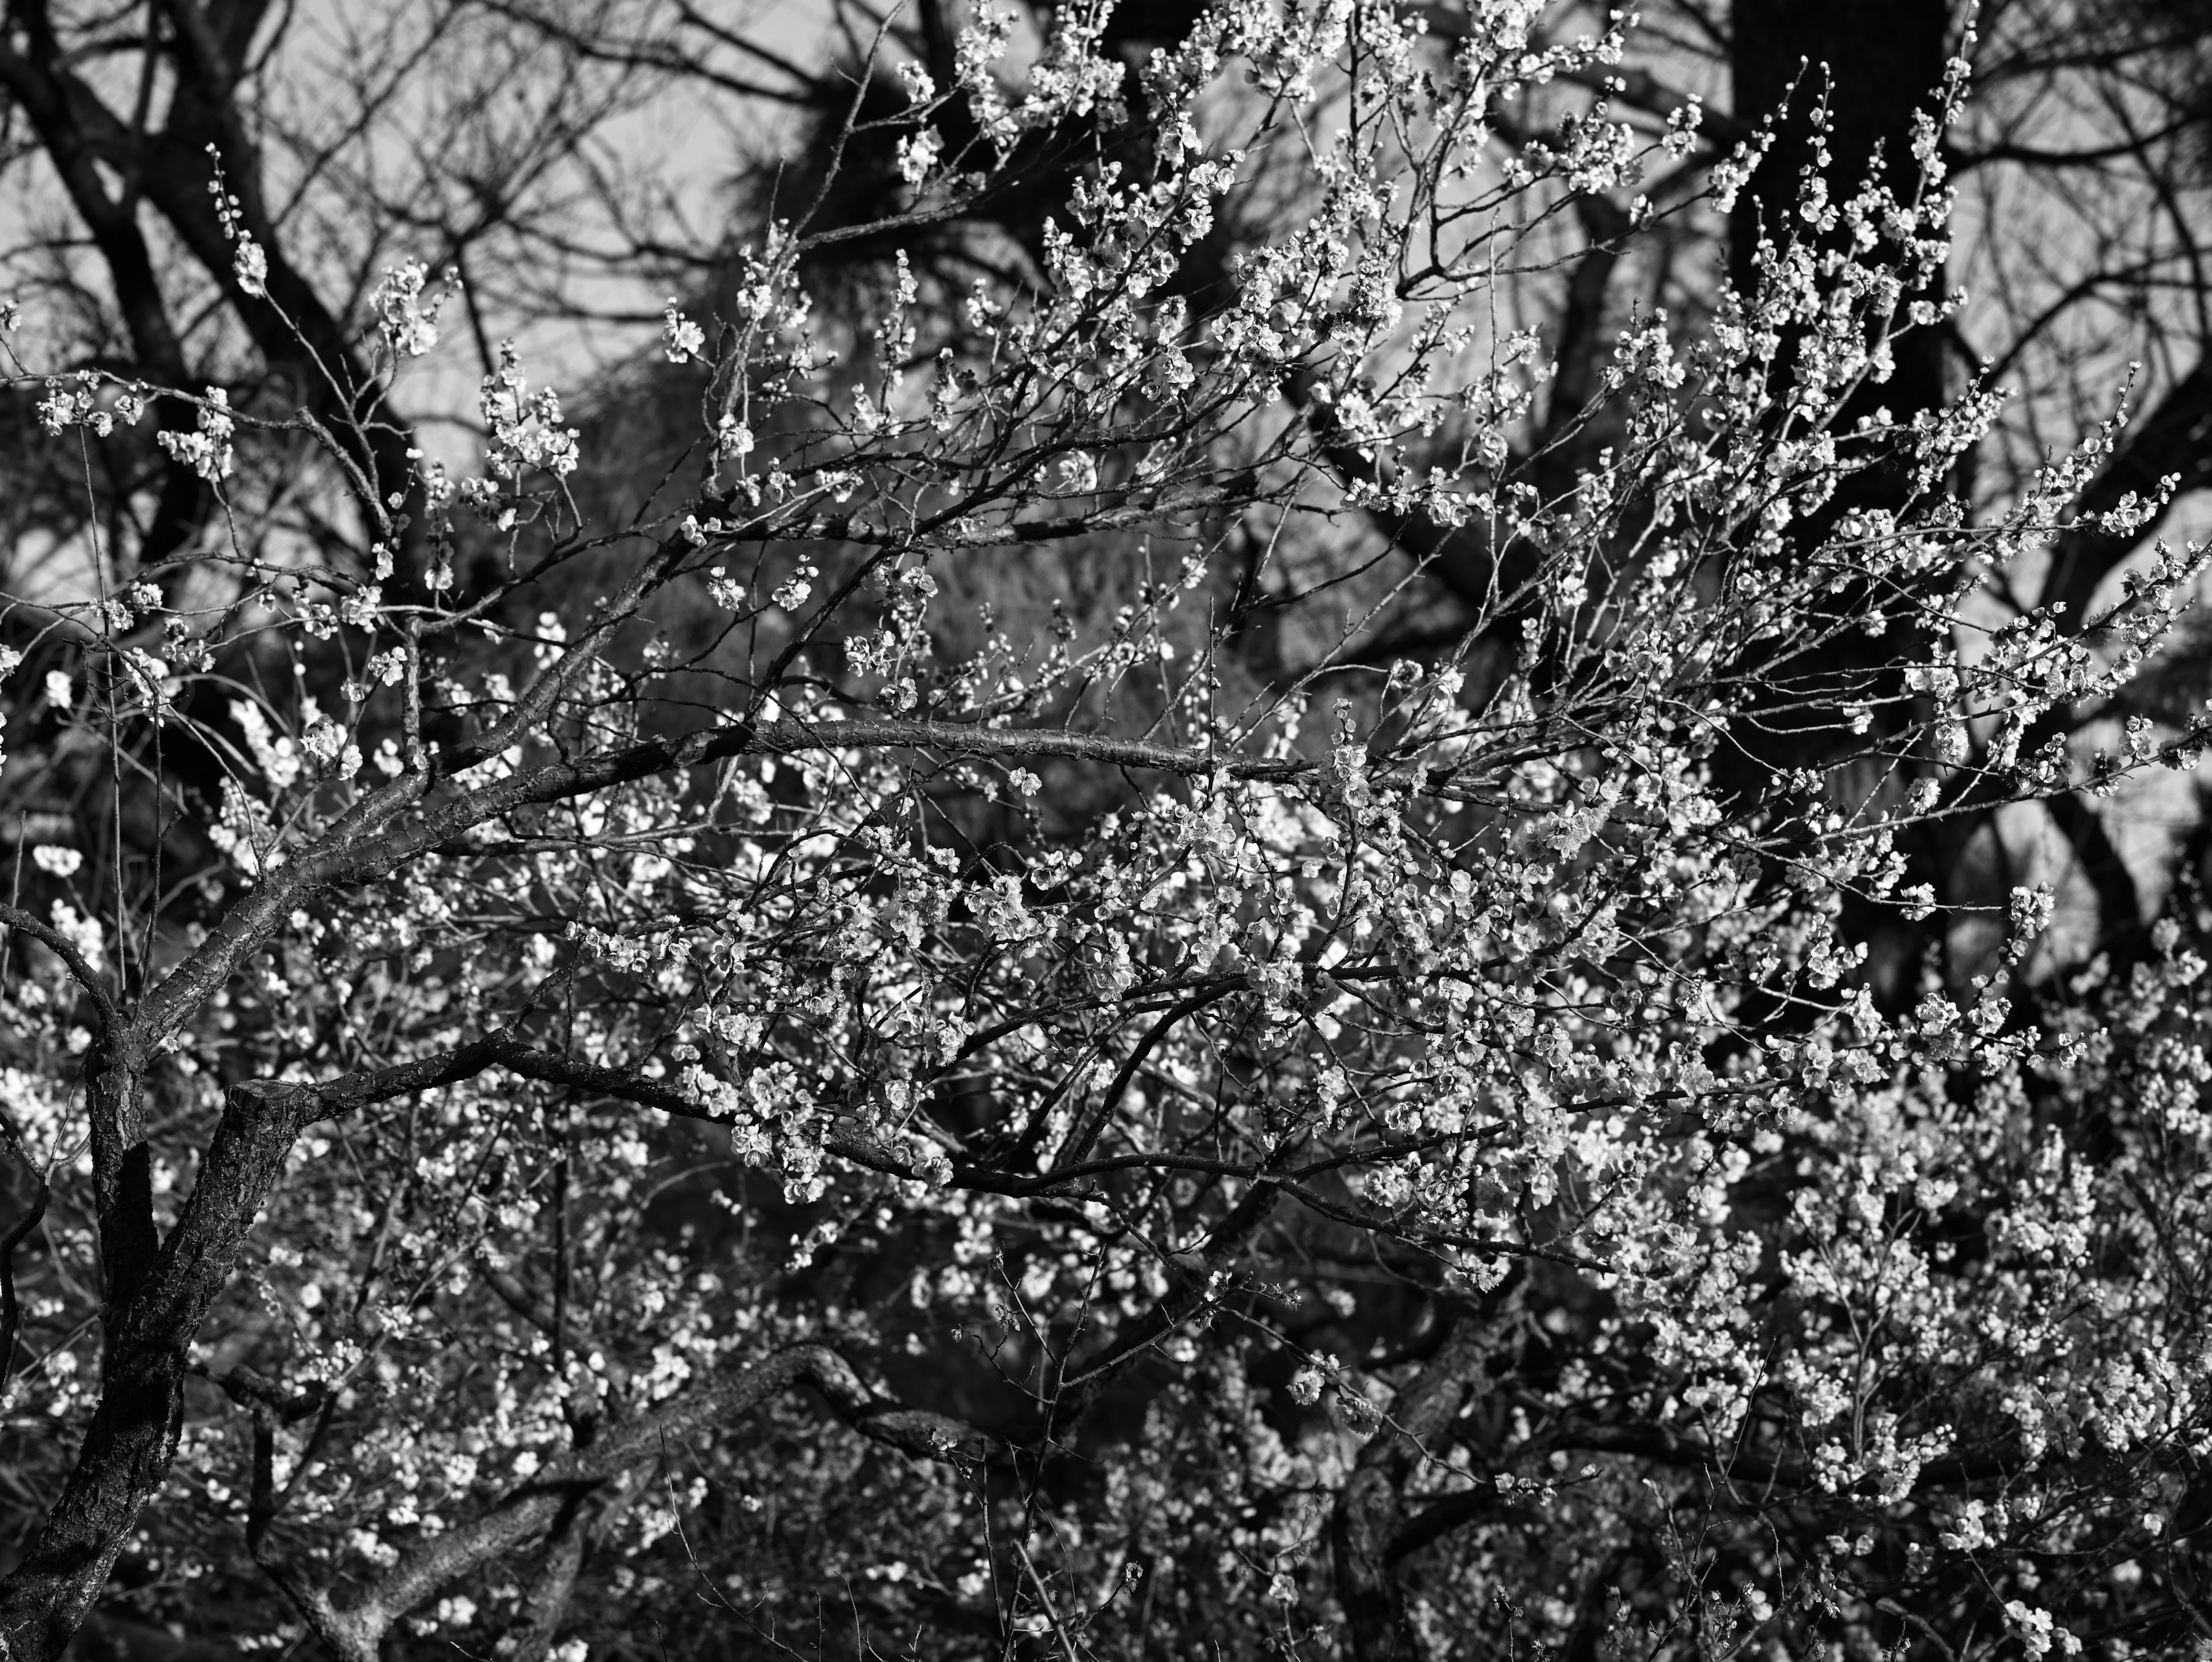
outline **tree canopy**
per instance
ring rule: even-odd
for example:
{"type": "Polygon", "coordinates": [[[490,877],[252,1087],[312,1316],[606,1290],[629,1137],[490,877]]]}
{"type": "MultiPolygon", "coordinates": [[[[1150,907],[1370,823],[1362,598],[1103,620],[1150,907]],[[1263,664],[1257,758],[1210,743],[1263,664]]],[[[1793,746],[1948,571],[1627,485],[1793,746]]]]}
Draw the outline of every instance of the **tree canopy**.
{"type": "Polygon", "coordinates": [[[840,9],[830,57],[805,58],[688,3],[402,7],[302,70],[298,21],[250,0],[167,0],[125,15],[18,0],[0,33],[6,162],[58,204],[12,247],[1,807],[15,823],[0,968],[0,1631],[8,1655],[677,1656],[2175,1655],[2199,1633],[2208,1503],[2205,936],[2191,834],[2131,857],[2100,805],[2197,763],[2212,719],[2189,697],[2199,545],[2153,536],[2195,473],[2194,70],[2133,71],[2169,8],[2099,22],[1898,4],[1895,30],[1846,40],[1789,6],[1670,7],[1648,23],[1523,2],[840,9]],[[679,243],[680,193],[617,178],[620,127],[673,93],[786,112],[729,172],[716,232],[679,243]],[[2135,251],[2010,240],[1976,204],[2065,198],[2080,167],[2131,168],[2160,202],[2135,251]],[[658,345],[566,387],[514,339],[553,319],[658,345]],[[2019,110],[2057,85],[2089,112],[2029,155],[2019,110]],[[2096,308],[2123,310],[2160,349],[2131,383],[2096,308]],[[601,267],[671,297],[604,301],[601,267]],[[1858,92],[1873,58],[1925,72],[1858,92]],[[1691,94],[1729,68],[1734,113],[1691,94]]]}

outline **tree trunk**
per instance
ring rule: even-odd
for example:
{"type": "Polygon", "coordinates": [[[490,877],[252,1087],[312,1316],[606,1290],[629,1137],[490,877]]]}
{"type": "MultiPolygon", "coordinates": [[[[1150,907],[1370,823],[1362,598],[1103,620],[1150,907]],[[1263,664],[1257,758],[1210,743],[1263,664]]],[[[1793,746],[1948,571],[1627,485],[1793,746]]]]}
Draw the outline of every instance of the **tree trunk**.
{"type": "Polygon", "coordinates": [[[0,1635],[9,1662],[49,1662],[63,1655],[104,1587],[118,1555],[143,1508],[165,1483],[176,1449],[189,1348],[210,1306],[227,1282],[237,1252],[296,1135],[293,1093],[240,1088],[230,1092],[222,1121],[177,1227],[128,1297],[111,1308],[100,1399],[64,1492],[33,1535],[17,1567],[0,1581],[0,1635]]]}
{"type": "Polygon", "coordinates": [[[1411,1662],[1423,1653],[1408,1624],[1392,1547],[1404,1513],[1403,1487],[1425,1449],[1441,1438],[1458,1415],[1486,1355],[1484,1320],[1473,1312],[1459,1315],[1440,1350],[1394,1403],[1390,1418],[1364,1446],[1332,1510],[1330,1537],[1335,1586],[1357,1662],[1411,1662]]]}
{"type": "MultiPolygon", "coordinates": [[[[1761,237],[1780,248],[1814,232],[1796,213],[1802,174],[1812,167],[1824,179],[1831,203],[1853,196],[1872,173],[1899,201],[1911,203],[1921,183],[1911,149],[1916,115],[1933,108],[1951,46],[1950,0],[1860,0],[1845,6],[1795,0],[1738,0],[1731,13],[1734,113],[1747,126],[1774,118],[1776,142],[1738,200],[1730,225],[1731,274],[1740,293],[1753,293],[1761,237]],[[1816,128],[1814,113],[1825,105],[1828,119],[1816,128]]],[[[1730,794],[1747,797],[1769,791],[1778,772],[1826,762],[1861,746],[1848,709],[1869,709],[1875,742],[1897,753],[1915,716],[1899,665],[1927,645],[1920,595],[1844,592],[1833,608],[1838,618],[1879,613],[1893,624],[1876,636],[1855,627],[1780,650],[1753,671],[1762,685],[1716,762],[1716,775],[1730,794]]],[[[1843,404],[1830,428],[1840,438],[1880,411],[1895,432],[1945,402],[1945,336],[1935,326],[1893,332],[1914,301],[1940,299],[1934,289],[1901,295],[1889,338],[1893,367],[1887,380],[1863,384],[1843,404]]],[[[1844,933],[1869,948],[1865,977],[1879,1006],[1890,1010],[1911,1002],[1931,931],[1891,904],[1852,898],[1844,905],[1844,933]]],[[[1799,556],[1809,558],[1855,510],[1902,510],[1911,487],[1902,447],[1867,455],[1824,504],[1790,529],[1799,556]]],[[[1936,839],[1905,838],[1910,882],[1928,882],[1950,899],[1962,878],[1936,839]]],[[[1855,771],[1830,783],[1830,805],[1851,813],[1881,781],[1881,771],[1855,771]]],[[[1796,365],[1796,343],[1786,338],[1774,364],[1774,380],[1786,386],[1796,365]]]]}
{"type": "MultiPolygon", "coordinates": [[[[1832,163],[1824,172],[1832,200],[1856,192],[1880,149],[1887,183],[1899,198],[1911,198],[1917,176],[1911,147],[1914,114],[1930,107],[1948,58],[1952,21],[1950,0],[1854,0],[1849,4],[1808,3],[1808,0],[1738,0],[1733,9],[1732,77],[1735,114],[1748,126],[1767,118],[1788,98],[1789,112],[1778,124],[1778,141],[1737,202],[1731,226],[1731,269],[1737,288],[1747,291],[1759,232],[1784,245],[1792,229],[1800,174],[1814,160],[1812,112],[1825,98],[1831,116],[1826,137],[1832,163]]],[[[1898,343],[1895,374],[1875,399],[1902,417],[1941,405],[1943,397],[1942,343],[1936,331],[1924,329],[1898,343]]]]}

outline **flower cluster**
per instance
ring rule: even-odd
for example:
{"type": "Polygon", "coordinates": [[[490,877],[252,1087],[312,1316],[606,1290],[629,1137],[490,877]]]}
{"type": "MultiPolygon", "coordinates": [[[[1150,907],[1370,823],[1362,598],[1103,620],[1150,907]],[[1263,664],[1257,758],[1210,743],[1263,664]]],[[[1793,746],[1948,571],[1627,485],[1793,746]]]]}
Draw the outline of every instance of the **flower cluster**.
{"type": "MultiPolygon", "coordinates": [[[[1625,37],[1553,38],[1522,0],[1475,5],[1449,39],[1422,9],[1231,0],[1132,72],[1094,7],[1058,12],[1018,78],[1013,19],[984,5],[948,45],[951,89],[907,66],[910,123],[964,108],[983,188],[1077,152],[1023,261],[975,229],[950,289],[921,245],[887,253],[860,314],[818,320],[804,276],[846,242],[780,225],[717,290],[710,399],[681,454],[584,530],[580,434],[507,343],[481,385],[482,478],[353,433],[371,536],[314,561],[238,546],[52,605],[75,633],[25,709],[59,755],[195,758],[169,868],[26,819],[0,1029],[7,1123],[64,1219],[27,1287],[16,1423],[76,1427],[95,1406],[95,1286],[137,1286],[116,1208],[142,1202],[179,1328],[146,1336],[127,1292],[101,1341],[117,1379],[155,1378],[186,1348],[220,1391],[174,1390],[176,1492],[144,1524],[149,1562],[236,1528],[329,1645],[402,1622],[488,1651],[544,1604],[594,1622],[709,1579],[737,1605],[798,1600],[830,1575],[877,1619],[1046,1636],[1079,1593],[1101,1654],[1208,1635],[1243,1655],[1343,1629],[1378,1654],[1426,1626],[1491,1645],[1724,1654],[1820,1632],[1871,1655],[1896,1609],[2067,1653],[2107,1582],[2187,1583],[2155,1543],[2207,1455],[2204,946],[2212,924],[2183,893],[2139,952],[2052,995],[2048,873],[1939,893],[1917,832],[2075,785],[2057,715],[2116,700],[2179,618],[2201,556],[2160,556],[2088,636],[2048,611],[1986,626],[2004,570],[2057,533],[2112,435],[2047,462],[2014,505],[1972,520],[1944,484],[1994,417],[1986,396],[1909,421],[1866,412],[1905,329],[1940,325],[1942,93],[1914,193],[1819,178],[1713,311],[1613,318],[1582,356],[1512,317],[1502,272],[1547,265],[1554,225],[1696,143],[1697,109],[1639,130],[1597,98],[1625,37]],[[1955,932],[1875,962],[1885,934],[1942,916],[1955,932]],[[146,1193],[109,1194],[130,1127],[146,1193]]],[[[423,265],[390,267],[369,304],[388,368],[438,346],[423,265]]],[[[2212,734],[2126,710],[2100,781],[2186,763],[2212,734]]],[[[218,388],[161,445],[208,482],[232,477],[238,420],[218,388]]],[[[49,431],[105,419],[97,381],[47,382],[49,431]]],[[[937,189],[940,142],[917,126],[891,163],[908,186],[937,189]]],[[[661,357],[706,361],[708,330],[668,301],[661,357]]]]}

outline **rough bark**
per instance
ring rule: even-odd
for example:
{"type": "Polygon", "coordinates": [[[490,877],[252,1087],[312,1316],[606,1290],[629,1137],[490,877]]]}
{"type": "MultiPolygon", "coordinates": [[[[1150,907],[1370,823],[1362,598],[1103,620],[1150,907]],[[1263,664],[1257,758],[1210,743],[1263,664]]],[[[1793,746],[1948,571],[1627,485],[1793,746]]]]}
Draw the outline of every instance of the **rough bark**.
{"type": "Polygon", "coordinates": [[[234,1088],[179,1224],[125,1300],[111,1307],[101,1397],[68,1481],[12,1572],[0,1584],[0,1635],[11,1662],[44,1662],[62,1655],[98,1597],[139,1513],[165,1482],[176,1447],[189,1348],[210,1306],[228,1281],[237,1252],[297,1133],[296,1093],[234,1088]]]}
{"type": "Polygon", "coordinates": [[[1330,1523],[1330,1540],[1336,1590],[1345,1614],[1356,1662],[1397,1662],[1422,1656],[1423,1651],[1407,1622],[1394,1546],[1405,1519],[1404,1486],[1432,1442],[1449,1429],[1477,1380],[1484,1350],[1482,1324],[1474,1315],[1462,1315],[1437,1354],[1394,1403],[1390,1415],[1361,1450],[1352,1472],[1334,1501],[1330,1523]]]}

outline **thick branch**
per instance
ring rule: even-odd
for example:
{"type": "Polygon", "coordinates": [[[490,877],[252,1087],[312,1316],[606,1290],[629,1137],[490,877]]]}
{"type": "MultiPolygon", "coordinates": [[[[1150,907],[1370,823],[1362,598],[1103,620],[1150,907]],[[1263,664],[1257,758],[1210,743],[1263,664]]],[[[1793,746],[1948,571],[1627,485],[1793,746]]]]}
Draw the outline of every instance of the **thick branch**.
{"type": "Polygon", "coordinates": [[[872,1393],[842,1355],[824,1344],[797,1345],[611,1430],[586,1452],[571,1456],[514,1491],[471,1523],[453,1529],[407,1555],[378,1581],[343,1606],[326,1602],[330,1642],[371,1643],[401,1616],[470,1572],[554,1528],[561,1518],[592,1489],[696,1433],[722,1426],[796,1386],[811,1385],[840,1421],[871,1440],[918,1458],[967,1464],[994,1463],[1012,1458],[1001,1440],[950,1417],[909,1408],[872,1393]]]}
{"type": "Polygon", "coordinates": [[[1292,780],[1311,771],[1304,762],[1252,758],[1051,729],[1009,730],[946,721],[861,718],[819,723],[787,720],[727,727],[544,766],[484,784],[426,810],[418,820],[400,827],[390,823],[429,788],[424,776],[406,775],[331,830],[290,863],[267,876],[145,1001],[134,1026],[133,1040],[150,1050],[245,961],[301,902],[318,890],[382,874],[520,808],[568,800],[610,788],[746,754],[781,754],[842,750],[921,749],[1002,761],[1058,758],[1199,776],[1292,780]],[[414,780],[408,795],[386,798],[414,780]]]}
{"type": "Polygon", "coordinates": [[[580,1574],[590,1535],[592,1508],[580,1501],[568,1507],[556,1519],[545,1548],[544,1558],[524,1593],[515,1623],[495,1649],[495,1662],[544,1662],[580,1574]]]}
{"type": "Polygon", "coordinates": [[[1282,1194],[1279,1184],[1264,1178],[1255,1183],[1197,1250],[1178,1255],[1172,1262],[1177,1283],[1150,1312],[1123,1332],[1108,1338],[1086,1355],[1067,1361],[1061,1373],[1062,1393],[1053,1415],[1056,1428],[1078,1419],[1111,1374],[1199,1312],[1230,1266],[1273,1213],[1282,1194]]]}
{"type": "Polygon", "coordinates": [[[1364,1446],[1332,1511],[1330,1537],[1338,1596],[1344,1607],[1354,1656],[1362,1662],[1413,1653],[1392,1549],[1403,1511],[1403,1485],[1430,1444],[1449,1427],[1474,1385],[1484,1352],[1482,1324],[1470,1314],[1457,1317],[1443,1348],[1394,1403],[1392,1415],[1364,1446]]]}
{"type": "Polygon", "coordinates": [[[27,934],[54,952],[94,1003],[103,1034],[112,1037],[118,1025],[118,1010],[104,983],[73,941],[46,923],[14,906],[0,903],[0,924],[27,934]]]}
{"type": "Polygon", "coordinates": [[[2127,534],[2108,533],[2087,522],[2087,517],[2111,513],[2130,493],[2148,502],[2156,495],[2163,478],[2178,474],[2179,493],[2212,484],[2212,363],[2202,360],[2168,390],[2148,415],[2130,424],[2126,438],[2081,494],[2075,507],[2085,521],[2062,535],[2056,543],[2041,598],[2043,604],[2063,603],[2069,628],[2082,629],[2090,603],[2101,582],[2157,527],[2163,512],[2127,534]]]}
{"type": "Polygon", "coordinates": [[[101,1396],[64,1487],[0,1586],[0,1637],[16,1662],[61,1656],[97,1598],[140,1513],[165,1482],[175,1450],[189,1348],[209,1308],[228,1279],[234,1257],[297,1134],[284,1094],[247,1085],[229,1091],[221,1123],[203,1159],[198,1178],[171,1238],[111,1315],[101,1396]]]}
{"type": "Polygon", "coordinates": [[[2100,815],[2075,793],[2062,791],[2045,800],[2044,807],[2069,843],[2096,898],[2099,913],[2097,946],[2112,950],[2117,957],[2125,957],[2143,931],[2139,887],[2100,815]]]}

